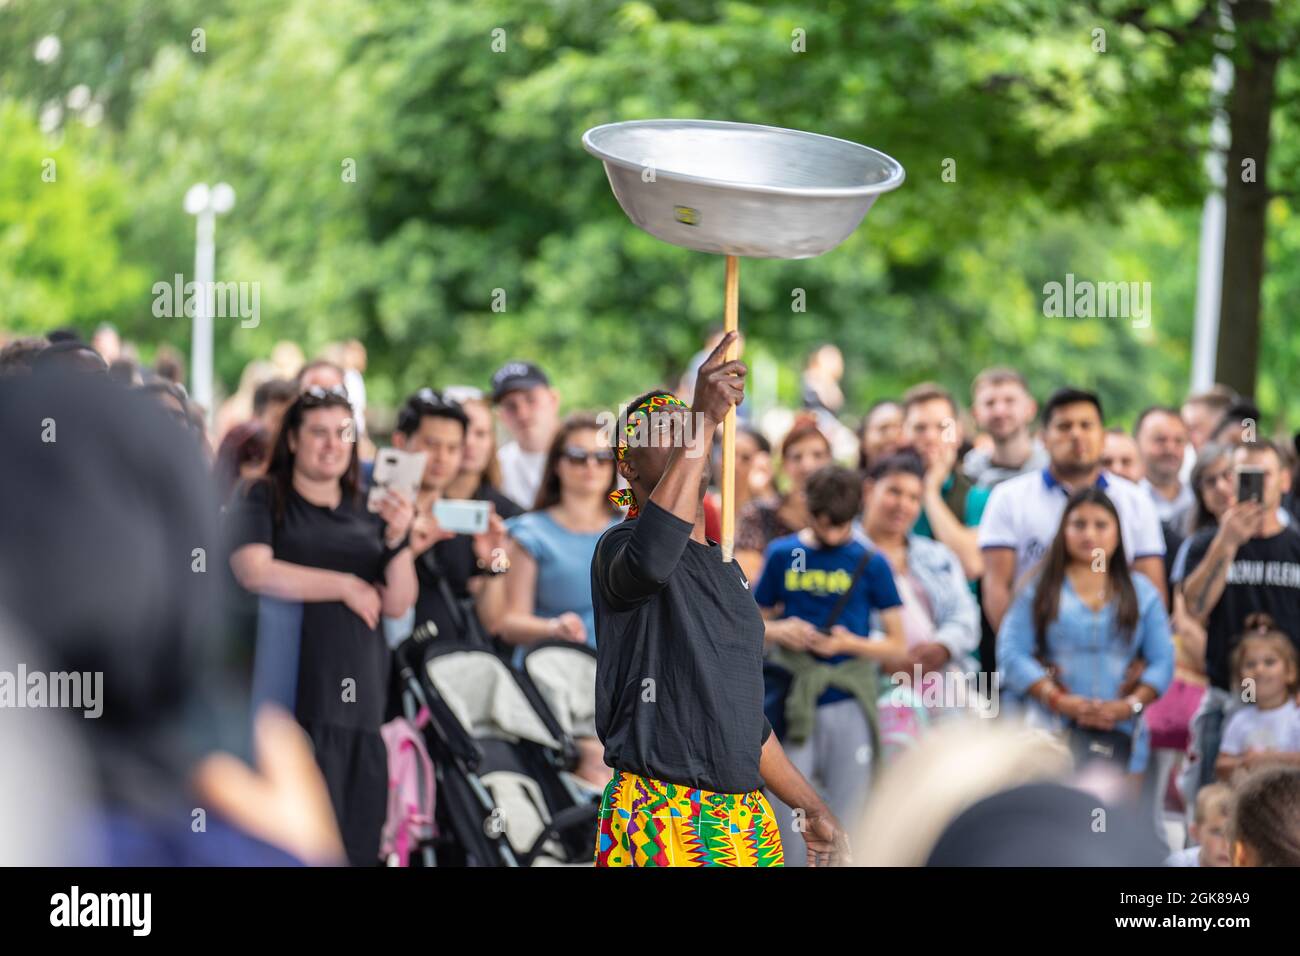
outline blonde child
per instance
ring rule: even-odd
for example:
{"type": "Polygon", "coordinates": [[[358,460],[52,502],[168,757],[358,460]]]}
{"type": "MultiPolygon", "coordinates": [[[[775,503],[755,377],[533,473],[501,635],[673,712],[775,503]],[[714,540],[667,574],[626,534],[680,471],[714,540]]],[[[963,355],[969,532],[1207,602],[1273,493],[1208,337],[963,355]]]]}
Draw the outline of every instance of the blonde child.
{"type": "Polygon", "coordinates": [[[1258,613],[1247,616],[1245,631],[1233,652],[1231,669],[1248,705],[1232,714],[1226,722],[1216,764],[1217,777],[1227,781],[1240,769],[1252,770],[1264,766],[1300,767],[1300,709],[1295,701],[1300,678],[1300,664],[1295,647],[1286,634],[1278,630],[1269,615],[1258,613]]]}
{"type": "Polygon", "coordinates": [[[1189,867],[1226,867],[1232,865],[1230,832],[1233,809],[1233,789],[1225,783],[1213,783],[1200,789],[1196,796],[1194,820],[1188,832],[1193,845],[1171,855],[1166,861],[1166,866],[1189,867]]]}

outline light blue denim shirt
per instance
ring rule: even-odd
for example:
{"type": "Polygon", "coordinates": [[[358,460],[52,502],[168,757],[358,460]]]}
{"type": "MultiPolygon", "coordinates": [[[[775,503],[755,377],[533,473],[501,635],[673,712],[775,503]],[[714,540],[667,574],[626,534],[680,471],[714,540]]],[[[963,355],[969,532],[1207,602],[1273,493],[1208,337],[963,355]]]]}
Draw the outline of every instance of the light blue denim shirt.
{"type": "MultiPolygon", "coordinates": [[[[1058,667],[1058,680],[1073,694],[1104,700],[1115,700],[1130,662],[1140,654],[1146,664],[1140,680],[1162,695],[1172,680],[1174,668],[1174,649],[1166,611],[1158,591],[1143,574],[1132,575],[1139,606],[1139,619],[1132,637],[1121,635],[1115,621],[1117,602],[1113,600],[1096,612],[1084,604],[1067,579],[1063,585],[1057,618],[1046,629],[1047,658],[1058,667]]],[[[1047,675],[1044,667],[1034,656],[1035,640],[1032,616],[1032,604],[1038,581],[1032,581],[1022,589],[1002,623],[997,640],[997,660],[1006,691],[1023,698],[1029,687],[1047,675]]],[[[1132,733],[1133,721],[1129,720],[1116,725],[1116,729],[1132,733]]],[[[1029,705],[1045,713],[1036,699],[1029,705]]]]}
{"type": "MultiPolygon", "coordinates": [[[[969,587],[957,555],[941,542],[910,533],[907,538],[907,559],[909,571],[925,593],[935,631],[934,640],[948,648],[952,667],[967,672],[975,670],[978,665],[972,656],[978,647],[981,635],[979,607],[969,587]]],[[[854,525],[855,537],[873,550],[879,550],[859,523],[854,525]]],[[[874,632],[883,630],[879,620],[879,611],[873,610],[871,625],[874,632]]]]}

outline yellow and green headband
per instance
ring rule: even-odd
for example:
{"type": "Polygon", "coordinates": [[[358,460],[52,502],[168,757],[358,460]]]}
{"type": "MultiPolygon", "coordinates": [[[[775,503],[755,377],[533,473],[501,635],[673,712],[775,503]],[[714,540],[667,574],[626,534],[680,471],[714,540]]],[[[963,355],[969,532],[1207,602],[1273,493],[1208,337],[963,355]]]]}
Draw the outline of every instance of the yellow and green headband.
{"type": "MultiPolygon", "coordinates": [[[[637,425],[633,420],[642,414],[648,418],[654,412],[667,407],[690,408],[687,404],[670,393],[655,393],[627,414],[625,421],[625,435],[631,438],[636,432],[637,425]]],[[[630,487],[611,492],[608,499],[619,508],[627,508],[627,519],[635,518],[639,513],[639,508],[634,494],[630,487]]],[[[619,443],[616,450],[618,460],[623,460],[626,454],[627,444],[619,443]]]]}

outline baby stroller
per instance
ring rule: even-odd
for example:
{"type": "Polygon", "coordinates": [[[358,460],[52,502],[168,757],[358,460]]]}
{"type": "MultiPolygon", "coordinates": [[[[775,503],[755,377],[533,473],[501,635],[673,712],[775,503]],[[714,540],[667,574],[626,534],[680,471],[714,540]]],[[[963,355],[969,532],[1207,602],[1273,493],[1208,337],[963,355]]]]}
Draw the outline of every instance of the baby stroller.
{"type": "Polygon", "coordinates": [[[595,737],[595,704],[596,652],[587,645],[555,640],[539,642],[528,648],[520,663],[523,683],[533,687],[568,738],[595,737]]]}
{"type": "Polygon", "coordinates": [[[438,841],[434,851],[439,865],[494,866],[589,865],[593,859],[597,805],[577,786],[567,772],[577,761],[577,747],[526,674],[513,669],[489,648],[467,643],[430,641],[428,629],[420,628],[396,650],[403,687],[403,710],[413,722],[427,709],[426,740],[436,771],[438,841]]]}

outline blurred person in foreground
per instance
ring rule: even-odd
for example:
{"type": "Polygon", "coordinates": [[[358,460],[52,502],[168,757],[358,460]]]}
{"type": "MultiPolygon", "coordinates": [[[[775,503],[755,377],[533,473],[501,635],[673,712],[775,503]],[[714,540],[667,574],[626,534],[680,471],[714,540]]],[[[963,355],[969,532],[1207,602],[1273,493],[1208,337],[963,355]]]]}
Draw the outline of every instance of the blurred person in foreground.
{"type": "MultiPolygon", "coordinates": [[[[7,460],[0,477],[0,606],[28,640],[27,670],[95,678],[97,719],[85,719],[75,710],[24,711],[81,738],[93,791],[86,794],[87,814],[59,819],[60,833],[47,834],[47,861],[99,865],[278,865],[341,860],[341,846],[322,779],[313,764],[310,743],[286,715],[263,711],[255,727],[256,771],[216,748],[246,746],[242,732],[220,719],[222,699],[241,693],[219,666],[221,649],[212,638],[221,590],[220,575],[196,572],[204,556],[219,552],[215,500],[203,460],[179,421],[167,415],[152,398],[94,375],[53,368],[28,380],[0,382],[0,440],[7,460]]],[[[16,712],[5,708],[0,717],[7,724],[16,712]]]]}
{"type": "Polygon", "coordinates": [[[1300,768],[1271,768],[1256,771],[1249,775],[1237,791],[1231,827],[1233,865],[1245,867],[1300,866],[1300,768]]]}
{"type": "Polygon", "coordinates": [[[63,338],[57,341],[51,339],[49,345],[35,354],[31,363],[32,373],[40,373],[55,370],[70,370],[107,376],[108,366],[97,352],[89,346],[76,339],[63,338]]]}
{"type": "Polygon", "coordinates": [[[1010,721],[976,720],[941,724],[886,770],[855,833],[854,843],[862,848],[855,862],[869,866],[1155,866],[1166,852],[1140,817],[1115,801],[1117,794],[1114,778],[1077,774],[1066,748],[1053,735],[1010,721]],[[1106,831],[1095,830],[1096,810],[1106,809],[1106,831]]]}
{"type": "Polygon", "coordinates": [[[727,334],[701,367],[691,407],[661,390],[638,397],[618,419],[618,471],[627,480],[628,518],[602,535],[590,570],[597,632],[596,728],[605,748],[605,763],[616,771],[601,800],[595,855],[596,866],[775,866],[784,862],[779,831],[761,787],[766,787],[804,815],[808,864],[831,865],[847,861],[849,847],[841,826],[807,780],[791,764],[763,714],[763,622],[742,570],[705,537],[702,500],[707,488],[711,446],[722,419],[743,399],[745,365],[724,359],[736,333],[727,334]]]}
{"type": "Polygon", "coordinates": [[[1159,864],[1165,851],[1148,825],[1128,807],[1100,804],[1097,795],[1074,786],[1041,783],[1025,785],[987,797],[957,817],[939,838],[927,861],[927,866],[1014,867],[1147,867],[1159,864]],[[1105,819],[1105,828],[1095,827],[1096,820],[1105,819]]]}
{"type": "Polygon", "coordinates": [[[924,866],[934,846],[951,821],[985,797],[1029,783],[1067,781],[1073,769],[1068,749],[1049,733],[1010,721],[976,720],[944,723],[938,726],[884,771],[853,834],[856,864],[870,866],[924,866]]]}
{"type": "Polygon", "coordinates": [[[31,372],[36,356],[48,346],[48,341],[42,337],[24,337],[11,339],[0,348],[0,378],[24,376],[31,372]]]}

